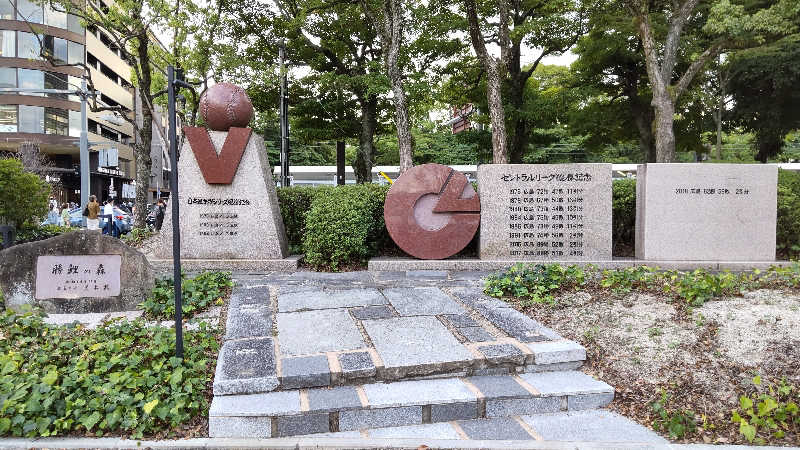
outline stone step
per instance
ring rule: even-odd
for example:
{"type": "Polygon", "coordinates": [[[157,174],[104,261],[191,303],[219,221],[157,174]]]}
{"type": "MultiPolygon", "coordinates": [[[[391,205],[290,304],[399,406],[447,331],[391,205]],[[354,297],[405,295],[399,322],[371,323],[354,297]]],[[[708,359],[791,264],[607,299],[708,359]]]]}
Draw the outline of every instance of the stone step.
{"type": "Polygon", "coordinates": [[[510,376],[484,376],[405,381],[271,392],[258,394],[215,396],[209,412],[209,433],[211,437],[277,437],[426,424],[486,418],[490,419],[602,408],[613,400],[614,390],[610,385],[577,371],[526,373],[510,376]]]}
{"type": "Polygon", "coordinates": [[[574,411],[484,419],[459,420],[426,424],[303,435],[309,438],[319,437],[342,438],[347,439],[360,438],[417,439],[420,445],[430,444],[438,440],[498,440],[521,441],[531,440],[551,442],[582,442],[630,444],[667,444],[668,441],[653,431],[619,414],[606,410],[594,410],[574,411]]]}
{"type": "Polygon", "coordinates": [[[235,287],[228,309],[225,342],[220,352],[214,384],[214,395],[248,394],[302,388],[364,384],[385,381],[424,379],[434,377],[460,377],[572,370],[580,368],[587,354],[581,345],[565,339],[502,301],[482,295],[480,288],[375,288],[325,289],[300,286],[251,285],[235,287]]]}

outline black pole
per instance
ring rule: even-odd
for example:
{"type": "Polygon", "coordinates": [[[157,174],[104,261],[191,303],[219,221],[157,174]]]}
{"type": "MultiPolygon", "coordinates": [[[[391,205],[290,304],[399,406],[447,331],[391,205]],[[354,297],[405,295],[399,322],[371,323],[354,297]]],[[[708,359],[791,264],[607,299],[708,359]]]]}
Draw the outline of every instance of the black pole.
{"type": "Polygon", "coordinates": [[[171,169],[170,175],[171,201],[173,246],[175,309],[176,355],[178,359],[183,359],[182,301],[182,287],[180,249],[180,240],[177,159],[176,111],[175,75],[174,68],[171,64],[168,68],[168,113],[171,169]]]}
{"type": "Polygon", "coordinates": [[[337,185],[345,185],[346,178],[345,177],[345,141],[337,141],[337,185]]]}
{"type": "Polygon", "coordinates": [[[285,66],[285,49],[282,43],[279,48],[280,70],[281,75],[280,84],[280,103],[279,107],[280,115],[280,127],[281,145],[280,149],[281,161],[281,186],[285,187],[289,185],[289,146],[288,113],[288,83],[285,66]]]}

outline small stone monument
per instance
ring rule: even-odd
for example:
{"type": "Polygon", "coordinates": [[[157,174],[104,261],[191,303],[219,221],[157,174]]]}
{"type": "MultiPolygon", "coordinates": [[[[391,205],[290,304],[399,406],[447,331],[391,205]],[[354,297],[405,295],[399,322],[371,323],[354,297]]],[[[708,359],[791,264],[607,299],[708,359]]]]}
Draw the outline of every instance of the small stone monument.
{"type": "Polygon", "coordinates": [[[612,260],[611,164],[486,164],[478,167],[478,186],[481,202],[480,247],[480,259],[560,261],[595,261],[612,260]]]}
{"type": "Polygon", "coordinates": [[[639,165],[637,171],[636,200],[636,257],[640,259],[662,261],[774,261],[776,253],[777,180],[777,166],[762,164],[706,164],[665,163],[639,165]]]}
{"type": "MultiPolygon", "coordinates": [[[[181,152],[178,167],[179,186],[177,199],[180,203],[181,257],[190,260],[279,260],[287,256],[288,246],[276,191],[262,138],[245,127],[253,117],[253,107],[244,90],[230,83],[221,83],[211,87],[200,100],[200,112],[211,130],[200,127],[184,127],[186,140],[181,152]]],[[[158,258],[172,259],[172,213],[169,205],[161,231],[161,245],[155,254],[158,258]]]]}
{"type": "Polygon", "coordinates": [[[64,234],[48,239],[14,246],[0,252],[0,286],[5,296],[6,306],[12,307],[28,304],[41,307],[48,313],[76,313],[122,311],[135,309],[151,292],[154,285],[153,270],[144,255],[115,238],[93,231],[84,230],[64,234]]]}

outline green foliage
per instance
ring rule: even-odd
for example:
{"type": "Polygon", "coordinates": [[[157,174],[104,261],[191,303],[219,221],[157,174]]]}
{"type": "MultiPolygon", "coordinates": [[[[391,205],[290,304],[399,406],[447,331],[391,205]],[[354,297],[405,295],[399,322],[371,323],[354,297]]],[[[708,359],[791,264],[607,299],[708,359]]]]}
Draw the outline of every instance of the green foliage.
{"type": "Polygon", "coordinates": [[[636,198],[636,180],[631,178],[614,180],[612,184],[612,243],[615,250],[622,246],[633,249],[635,242],[636,198]]]}
{"type": "Polygon", "coordinates": [[[779,171],[776,238],[778,252],[789,257],[798,257],[800,254],[800,173],[782,170],[779,171]]]}
{"type": "Polygon", "coordinates": [[[374,184],[340,186],[326,191],[324,195],[315,195],[306,216],[306,230],[303,239],[303,247],[306,262],[317,268],[329,268],[335,271],[343,264],[363,262],[367,258],[376,254],[387,239],[383,215],[383,206],[388,187],[374,184]]]}
{"type": "MultiPolygon", "coordinates": [[[[215,305],[221,305],[223,297],[228,294],[233,285],[230,272],[204,272],[194,278],[188,279],[182,274],[182,313],[184,318],[189,318],[215,305]]],[[[151,295],[138,306],[144,310],[146,317],[161,320],[173,319],[175,314],[175,304],[174,283],[172,279],[161,279],[156,281],[156,285],[151,295]]]]}
{"type": "Polygon", "coordinates": [[[543,303],[554,304],[553,294],[585,284],[586,274],[580,266],[572,265],[565,267],[555,264],[538,264],[534,265],[518,263],[502,273],[490,275],[486,281],[484,291],[489,295],[496,297],[512,297],[520,299],[523,306],[530,306],[543,303]]]}
{"type": "Polygon", "coordinates": [[[57,225],[26,225],[17,231],[15,240],[15,244],[19,244],[38,241],[51,238],[68,232],[74,231],[76,229],[57,225]]]}
{"type": "Polygon", "coordinates": [[[300,253],[306,231],[306,214],[310,209],[312,201],[315,196],[330,192],[332,187],[291,186],[278,188],[277,192],[281,214],[284,224],[290,249],[292,253],[300,253]]]}
{"type": "Polygon", "coordinates": [[[50,186],[34,174],[24,171],[22,163],[15,159],[0,159],[0,223],[12,225],[20,227],[46,215],[48,208],[48,201],[50,193],[50,186]]]}
{"type": "Polygon", "coordinates": [[[121,236],[121,240],[128,245],[132,247],[140,247],[143,243],[146,240],[153,236],[154,232],[148,228],[133,228],[130,232],[121,236]]]}
{"type": "Polygon", "coordinates": [[[701,268],[690,272],[663,271],[645,266],[639,266],[620,269],[598,271],[594,266],[588,266],[584,269],[573,265],[564,268],[557,264],[543,265],[517,264],[504,272],[488,276],[483,289],[487,295],[498,297],[508,297],[520,299],[525,307],[537,303],[555,303],[554,295],[566,289],[582,286],[594,289],[610,290],[612,295],[619,296],[635,291],[665,294],[685,305],[698,306],[715,298],[738,295],[747,290],[763,288],[797,288],[800,284],[800,263],[796,262],[788,267],[772,267],[764,273],[757,269],[751,272],[733,273],[727,271],[713,273],[701,268]]]}
{"type": "Polygon", "coordinates": [[[785,380],[781,380],[780,384],[762,386],[761,376],[757,376],[752,380],[757,392],[739,397],[739,408],[732,411],[731,421],[739,424],[739,432],[751,443],[765,445],[772,439],[782,439],[788,433],[796,435],[800,432],[800,389],[793,385],[787,384],[785,380]]]}
{"type": "Polygon", "coordinates": [[[660,431],[669,433],[671,439],[680,439],[689,434],[693,433],[698,429],[694,418],[695,414],[691,411],[685,410],[679,408],[675,409],[669,407],[668,395],[663,389],[661,399],[656,401],[651,404],[651,408],[656,415],[656,418],[653,423],[653,427],[656,431],[660,431]]]}
{"type": "Polygon", "coordinates": [[[214,360],[219,344],[214,334],[202,322],[199,331],[186,331],[185,361],[175,358],[175,334],[173,329],[148,326],[141,320],[131,322],[120,320],[106,323],[91,331],[81,327],[63,328],[44,324],[41,316],[33,313],[23,314],[9,310],[0,312],[0,333],[5,338],[0,341],[0,436],[31,437],[82,434],[97,436],[122,433],[138,438],[146,434],[169,431],[208,413],[207,389],[214,370],[214,360]]]}

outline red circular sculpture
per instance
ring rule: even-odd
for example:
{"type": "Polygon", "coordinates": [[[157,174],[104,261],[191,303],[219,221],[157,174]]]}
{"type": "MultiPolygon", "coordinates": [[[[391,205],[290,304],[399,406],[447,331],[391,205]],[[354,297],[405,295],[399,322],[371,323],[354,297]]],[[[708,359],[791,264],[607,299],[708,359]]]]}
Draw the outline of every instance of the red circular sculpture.
{"type": "Polygon", "coordinates": [[[199,103],[200,112],[205,122],[210,129],[216,131],[226,131],[232,127],[247,127],[254,115],[254,108],[244,89],[230,83],[223,82],[212,86],[202,96],[199,103]]]}
{"type": "Polygon", "coordinates": [[[421,259],[442,259],[456,254],[469,244],[476,232],[480,223],[480,202],[478,196],[464,174],[440,164],[427,164],[411,168],[395,181],[386,196],[384,211],[385,222],[390,235],[396,244],[408,254],[421,259]]]}

